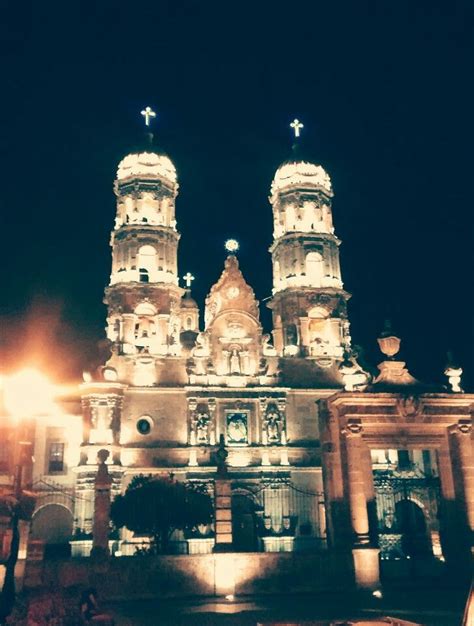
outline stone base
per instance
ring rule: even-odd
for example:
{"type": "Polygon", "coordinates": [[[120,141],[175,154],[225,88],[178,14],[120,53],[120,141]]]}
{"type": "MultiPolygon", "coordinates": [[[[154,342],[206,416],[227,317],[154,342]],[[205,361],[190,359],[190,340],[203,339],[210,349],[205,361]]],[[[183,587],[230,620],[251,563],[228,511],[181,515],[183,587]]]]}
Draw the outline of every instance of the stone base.
{"type": "Polygon", "coordinates": [[[379,548],[368,547],[352,548],[355,577],[355,581],[356,585],[359,589],[374,590],[380,587],[380,581],[379,548]]]}
{"type": "Polygon", "coordinates": [[[216,543],[213,548],[212,552],[215,553],[225,553],[234,552],[233,543],[222,542],[220,543],[216,543]]]}

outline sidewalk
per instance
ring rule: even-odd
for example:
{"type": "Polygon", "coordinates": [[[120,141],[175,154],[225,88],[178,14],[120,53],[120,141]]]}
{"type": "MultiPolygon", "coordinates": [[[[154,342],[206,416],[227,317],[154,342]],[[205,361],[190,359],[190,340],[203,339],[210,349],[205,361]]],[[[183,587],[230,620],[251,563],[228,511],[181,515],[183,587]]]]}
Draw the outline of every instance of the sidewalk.
{"type": "Polygon", "coordinates": [[[287,624],[298,624],[303,622],[305,626],[326,626],[328,620],[347,620],[355,617],[370,619],[385,616],[389,616],[429,626],[459,626],[462,617],[463,605],[463,594],[459,591],[447,590],[442,593],[426,590],[422,592],[408,591],[387,592],[384,598],[378,599],[368,595],[314,595],[274,596],[239,598],[232,602],[218,599],[207,599],[183,601],[167,600],[159,601],[144,601],[110,604],[110,608],[117,620],[117,626],[254,626],[276,622],[287,624]]]}

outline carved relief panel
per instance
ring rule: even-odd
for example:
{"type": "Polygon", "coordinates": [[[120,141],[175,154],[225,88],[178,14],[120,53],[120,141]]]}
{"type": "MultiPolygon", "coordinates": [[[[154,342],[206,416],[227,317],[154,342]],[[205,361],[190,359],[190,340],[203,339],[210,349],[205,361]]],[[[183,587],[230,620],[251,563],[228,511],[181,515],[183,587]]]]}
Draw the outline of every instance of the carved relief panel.
{"type": "Polygon", "coordinates": [[[190,445],[215,445],[216,440],[215,429],[215,411],[216,405],[215,400],[211,399],[201,401],[195,398],[188,398],[188,404],[189,426],[189,441],[190,445]]]}

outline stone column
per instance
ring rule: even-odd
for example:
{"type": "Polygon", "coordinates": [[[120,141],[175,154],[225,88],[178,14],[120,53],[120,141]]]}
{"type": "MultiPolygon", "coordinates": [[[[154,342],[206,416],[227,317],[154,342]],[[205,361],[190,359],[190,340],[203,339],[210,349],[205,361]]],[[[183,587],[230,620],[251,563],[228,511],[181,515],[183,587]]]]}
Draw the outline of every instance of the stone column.
{"type": "Polygon", "coordinates": [[[377,589],[380,585],[379,556],[379,550],[370,544],[369,525],[366,490],[367,474],[367,462],[364,462],[364,457],[367,453],[362,438],[362,425],[360,420],[349,419],[344,432],[346,439],[346,452],[350,515],[354,539],[353,549],[352,550],[356,585],[362,589],[377,589]]]}
{"type": "Polygon", "coordinates": [[[471,420],[460,420],[454,432],[457,443],[458,458],[463,497],[465,508],[466,520],[470,531],[474,534],[474,453],[472,441],[472,425],[471,420]]]}
{"type": "Polygon", "coordinates": [[[371,451],[367,445],[362,439],[361,446],[364,477],[364,487],[366,496],[369,522],[369,533],[370,543],[374,546],[378,545],[378,519],[373,475],[371,451]]]}
{"type": "Polygon", "coordinates": [[[217,452],[217,472],[215,480],[215,543],[214,552],[220,552],[231,551],[233,539],[232,532],[232,506],[231,483],[227,469],[226,460],[228,453],[224,445],[224,437],[221,433],[219,448],[217,452]]]}
{"type": "Polygon", "coordinates": [[[98,451],[98,469],[95,480],[95,493],[94,508],[93,531],[93,544],[91,556],[98,557],[106,557],[109,553],[108,543],[109,539],[110,523],[110,504],[112,479],[108,472],[106,461],[109,455],[108,450],[102,449],[98,451]]]}
{"type": "Polygon", "coordinates": [[[209,426],[209,445],[216,445],[216,408],[217,404],[215,398],[209,398],[208,403],[208,407],[210,419],[209,426]]]}
{"type": "Polygon", "coordinates": [[[460,530],[460,552],[458,560],[460,571],[462,568],[467,576],[470,569],[471,552],[473,548],[474,528],[474,455],[472,439],[472,423],[470,419],[461,419],[451,430],[453,442],[452,457],[455,482],[457,506],[460,530]]]}
{"type": "Polygon", "coordinates": [[[363,444],[361,435],[362,431],[362,426],[359,421],[353,420],[349,420],[344,432],[346,444],[347,469],[350,513],[352,528],[354,535],[354,546],[369,545],[369,521],[367,507],[367,501],[364,480],[363,444]]]}
{"type": "Polygon", "coordinates": [[[440,538],[443,555],[446,560],[448,566],[452,566],[454,571],[456,570],[460,552],[463,549],[459,547],[460,532],[455,490],[454,479],[448,440],[446,438],[442,443],[438,451],[437,457],[441,492],[441,498],[439,515],[440,529],[440,538]]]}

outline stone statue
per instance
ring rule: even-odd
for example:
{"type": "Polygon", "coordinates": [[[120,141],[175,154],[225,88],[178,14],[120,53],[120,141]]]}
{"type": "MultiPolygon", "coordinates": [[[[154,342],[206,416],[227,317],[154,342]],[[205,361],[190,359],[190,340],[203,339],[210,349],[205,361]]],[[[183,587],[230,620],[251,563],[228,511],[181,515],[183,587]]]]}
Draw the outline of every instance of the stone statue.
{"type": "Polygon", "coordinates": [[[232,376],[232,374],[241,374],[241,366],[240,351],[236,348],[232,348],[229,354],[229,372],[232,376]]]}
{"type": "Polygon", "coordinates": [[[196,441],[197,444],[209,444],[209,432],[210,416],[205,410],[198,412],[198,413],[195,419],[195,423],[196,441]]]}
{"type": "Polygon", "coordinates": [[[269,444],[276,443],[281,443],[281,439],[282,421],[281,416],[277,409],[274,405],[269,405],[266,412],[264,420],[264,427],[266,435],[266,439],[269,444]]]}

